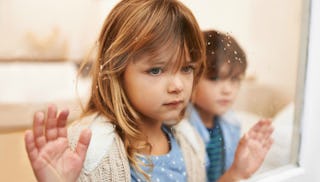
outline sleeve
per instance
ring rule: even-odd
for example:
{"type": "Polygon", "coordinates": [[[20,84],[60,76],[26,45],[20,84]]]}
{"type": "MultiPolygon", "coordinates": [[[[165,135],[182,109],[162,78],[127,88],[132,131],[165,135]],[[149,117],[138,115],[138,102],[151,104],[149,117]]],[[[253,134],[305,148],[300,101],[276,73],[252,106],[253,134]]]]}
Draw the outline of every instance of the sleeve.
{"type": "Polygon", "coordinates": [[[129,165],[123,143],[120,138],[116,133],[112,124],[100,117],[93,117],[83,119],[70,127],[68,132],[69,134],[69,140],[71,148],[75,148],[81,131],[85,128],[91,128],[92,135],[88,150],[86,156],[83,168],[79,177],[78,181],[105,181],[105,180],[113,182],[119,181],[122,182],[130,181],[130,170],[129,165]]]}

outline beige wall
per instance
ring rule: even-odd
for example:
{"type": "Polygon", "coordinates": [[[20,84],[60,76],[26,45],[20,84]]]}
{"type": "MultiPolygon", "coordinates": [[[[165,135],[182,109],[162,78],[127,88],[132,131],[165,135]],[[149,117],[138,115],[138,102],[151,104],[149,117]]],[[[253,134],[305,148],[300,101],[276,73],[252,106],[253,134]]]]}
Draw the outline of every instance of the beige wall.
{"type": "Polygon", "coordinates": [[[57,0],[53,1],[49,0],[30,0],[26,1],[20,0],[1,0],[0,15],[0,23],[1,27],[0,32],[0,57],[16,57],[20,58],[31,57],[47,57],[77,59],[82,58],[88,51],[97,37],[101,25],[106,13],[114,5],[115,1],[99,1],[77,0],[57,0]]]}

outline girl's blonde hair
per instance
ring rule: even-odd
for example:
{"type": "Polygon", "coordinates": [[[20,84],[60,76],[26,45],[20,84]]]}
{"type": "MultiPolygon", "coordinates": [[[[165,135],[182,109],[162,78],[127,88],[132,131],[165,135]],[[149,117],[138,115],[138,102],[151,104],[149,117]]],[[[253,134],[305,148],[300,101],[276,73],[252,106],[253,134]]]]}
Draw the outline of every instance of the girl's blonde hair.
{"type": "Polygon", "coordinates": [[[107,117],[116,126],[116,130],[124,143],[128,158],[131,165],[145,176],[148,177],[139,166],[139,162],[135,154],[142,149],[151,149],[146,140],[146,136],[142,134],[138,127],[142,122],[140,119],[140,115],[131,104],[125,92],[123,84],[123,74],[127,66],[130,61],[136,61],[140,56],[147,55],[151,57],[156,56],[160,49],[166,51],[169,55],[174,56],[174,59],[169,59],[179,68],[186,63],[186,58],[189,57],[191,62],[195,62],[197,66],[194,72],[194,83],[196,83],[202,73],[205,62],[205,46],[201,32],[195,18],[189,9],[177,0],[123,0],[116,5],[111,11],[104,23],[98,41],[98,46],[97,59],[92,69],[93,79],[90,98],[83,115],[87,115],[93,113],[98,113],[107,117]],[[137,141],[145,142],[144,146],[139,146],[132,144],[137,141]]]}

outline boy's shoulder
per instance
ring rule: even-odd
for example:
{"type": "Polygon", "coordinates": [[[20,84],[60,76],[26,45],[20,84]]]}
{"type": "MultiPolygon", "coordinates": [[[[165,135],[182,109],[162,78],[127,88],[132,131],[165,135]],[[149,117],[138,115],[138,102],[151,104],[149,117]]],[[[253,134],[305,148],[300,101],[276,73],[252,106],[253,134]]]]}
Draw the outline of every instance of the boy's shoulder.
{"type": "Polygon", "coordinates": [[[241,124],[241,123],[235,112],[232,110],[228,110],[228,111],[219,117],[222,122],[223,120],[223,123],[227,123],[226,124],[239,127],[241,124]]]}
{"type": "Polygon", "coordinates": [[[74,122],[69,126],[68,131],[68,135],[69,141],[71,148],[75,148],[81,132],[85,128],[89,128],[92,134],[89,146],[87,151],[86,158],[84,164],[84,170],[89,172],[95,169],[107,154],[115,141],[116,136],[117,138],[114,125],[109,122],[108,118],[101,116],[97,114],[92,114],[74,122]]]}

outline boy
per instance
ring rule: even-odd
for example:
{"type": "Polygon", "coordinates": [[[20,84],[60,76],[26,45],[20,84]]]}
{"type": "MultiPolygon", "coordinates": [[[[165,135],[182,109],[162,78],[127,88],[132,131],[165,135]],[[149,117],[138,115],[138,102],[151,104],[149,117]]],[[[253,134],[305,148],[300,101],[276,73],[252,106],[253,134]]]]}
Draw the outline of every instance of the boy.
{"type": "Polygon", "coordinates": [[[207,67],[205,71],[204,77],[200,79],[192,98],[193,105],[190,106],[189,122],[196,128],[206,145],[209,165],[207,168],[207,176],[209,181],[216,181],[223,173],[229,169],[233,162],[235,153],[240,137],[240,125],[230,109],[235,100],[240,87],[241,81],[245,73],[247,65],[246,57],[244,52],[234,39],[231,36],[212,30],[203,32],[206,43],[207,67]]]}

